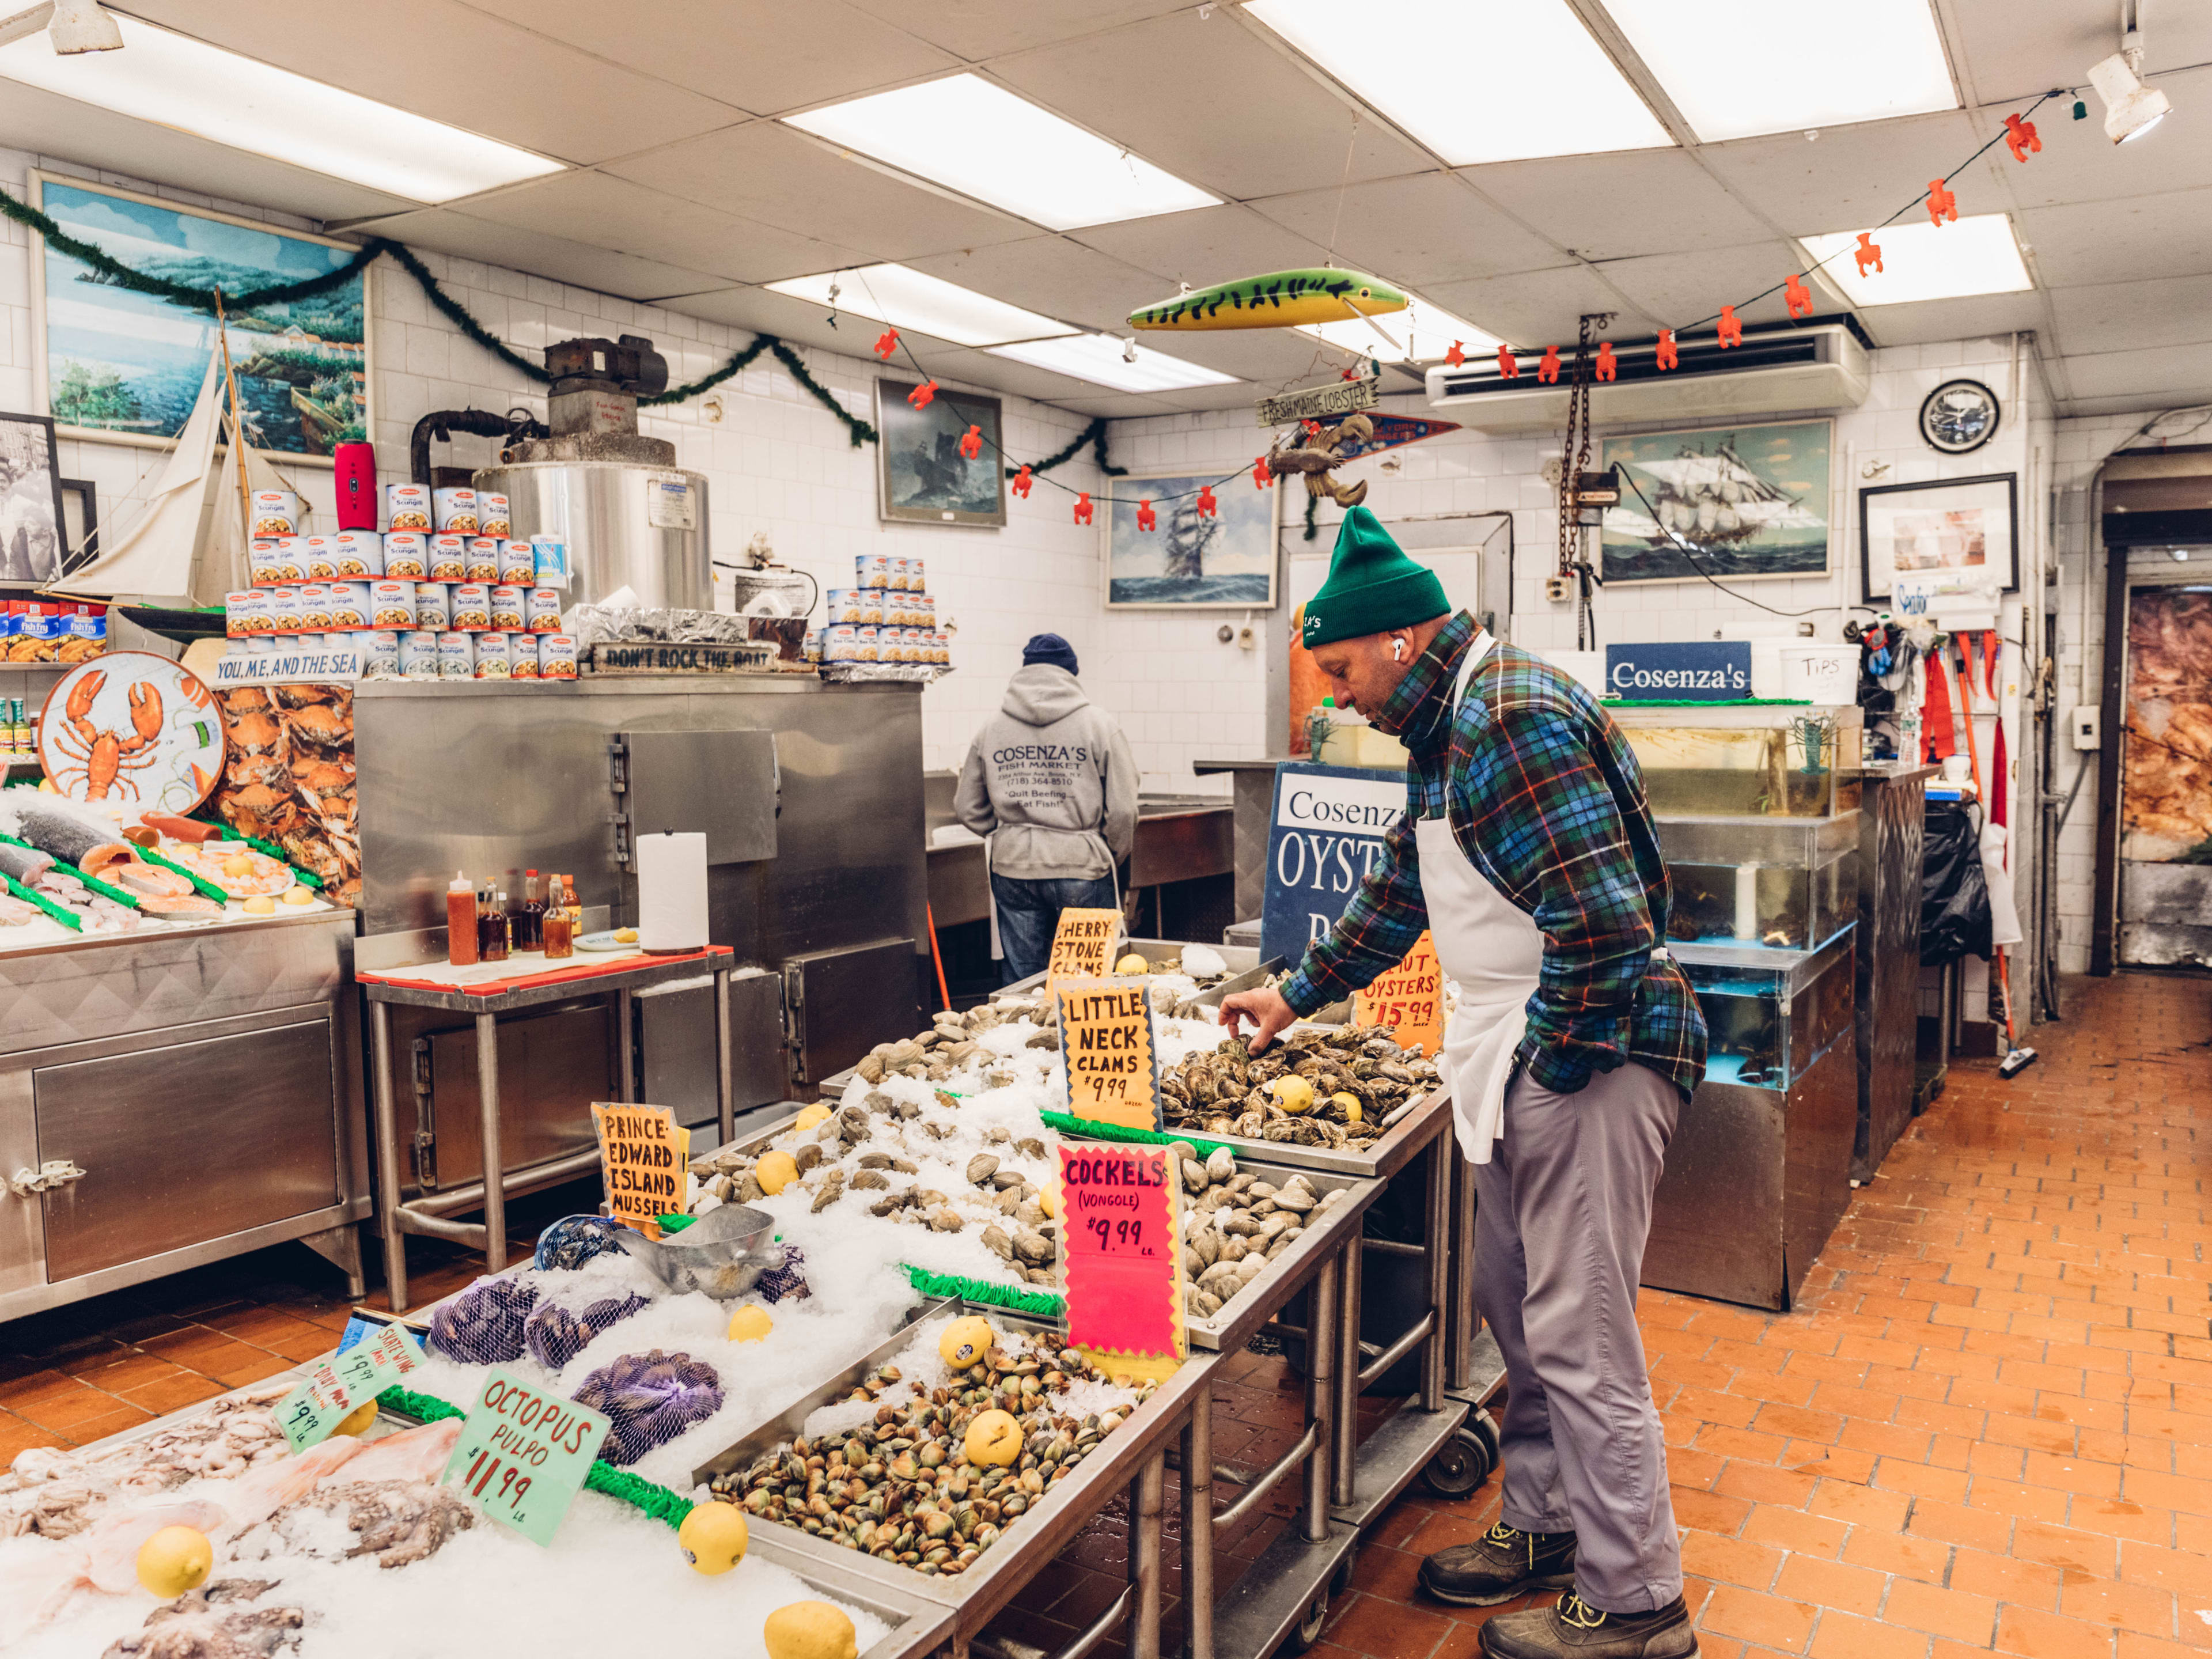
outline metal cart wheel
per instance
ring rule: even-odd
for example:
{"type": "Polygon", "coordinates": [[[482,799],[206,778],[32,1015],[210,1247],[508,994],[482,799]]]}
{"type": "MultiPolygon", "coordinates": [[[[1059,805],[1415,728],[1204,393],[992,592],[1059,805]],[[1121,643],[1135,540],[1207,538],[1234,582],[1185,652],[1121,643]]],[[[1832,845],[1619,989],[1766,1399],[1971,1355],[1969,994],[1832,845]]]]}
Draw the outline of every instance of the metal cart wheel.
{"type": "Polygon", "coordinates": [[[1331,1595],[1340,1595],[1347,1593],[1351,1586],[1359,1548],[1356,1543],[1342,1558],[1330,1579],[1329,1590],[1331,1595]]]}
{"type": "Polygon", "coordinates": [[[1330,1594],[1325,1585],[1317,1591],[1298,1622],[1285,1638],[1283,1651],[1291,1654],[1303,1654],[1308,1651],[1318,1639],[1327,1621],[1330,1607],[1330,1594]]]}
{"type": "Polygon", "coordinates": [[[1422,1481],[1434,1495],[1447,1498],[1463,1498],[1480,1487],[1498,1464],[1498,1450],[1496,1430],[1486,1414],[1479,1413],[1433,1455],[1422,1472],[1422,1481]]]}

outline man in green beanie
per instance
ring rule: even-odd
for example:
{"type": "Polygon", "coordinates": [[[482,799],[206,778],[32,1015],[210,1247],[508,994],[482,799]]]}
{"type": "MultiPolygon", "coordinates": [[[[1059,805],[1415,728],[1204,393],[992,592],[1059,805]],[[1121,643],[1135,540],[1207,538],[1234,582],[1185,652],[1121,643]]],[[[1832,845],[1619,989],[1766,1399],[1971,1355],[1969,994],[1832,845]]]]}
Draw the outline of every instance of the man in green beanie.
{"type": "Polygon", "coordinates": [[[1543,1589],[1565,1591],[1556,1604],[1502,1615],[1482,1626],[1482,1648],[1495,1659],[1680,1659],[1698,1650],[1686,1608],[1662,1433],[1634,1314],[1654,1191],[1679,1110],[1704,1073],[1706,1031],[1685,977],[1663,948],[1668,882],[1638,764],[1615,723],[1579,684],[1534,656],[1493,640],[1468,613],[1451,615],[1437,578],[1402,554],[1370,511],[1355,506],[1345,516],[1326,584],[1305,608],[1303,638],[1341,706],[1358,709],[1409,749],[1408,808],[1344,916],[1279,988],[1224,998],[1223,1024],[1255,1024],[1256,1053],[1291,1021],[1375,981],[1431,930],[1439,962],[1460,991],[1439,1060],[1477,1185],[1476,1299],[1508,1364],[1502,1519],[1479,1540],[1428,1556],[1420,1579],[1431,1594],[1451,1603],[1488,1607],[1543,1589]]]}

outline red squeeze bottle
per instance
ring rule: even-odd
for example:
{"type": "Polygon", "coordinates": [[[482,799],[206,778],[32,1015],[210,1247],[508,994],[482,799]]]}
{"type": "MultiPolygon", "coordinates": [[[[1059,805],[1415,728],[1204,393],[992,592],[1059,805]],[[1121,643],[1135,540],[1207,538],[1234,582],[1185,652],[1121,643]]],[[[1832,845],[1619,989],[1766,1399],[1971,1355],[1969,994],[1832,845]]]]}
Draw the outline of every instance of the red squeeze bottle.
{"type": "Polygon", "coordinates": [[[377,527],[379,498],[373,444],[357,441],[338,443],[334,450],[334,480],[337,526],[341,531],[356,530],[374,531],[377,527]]]}

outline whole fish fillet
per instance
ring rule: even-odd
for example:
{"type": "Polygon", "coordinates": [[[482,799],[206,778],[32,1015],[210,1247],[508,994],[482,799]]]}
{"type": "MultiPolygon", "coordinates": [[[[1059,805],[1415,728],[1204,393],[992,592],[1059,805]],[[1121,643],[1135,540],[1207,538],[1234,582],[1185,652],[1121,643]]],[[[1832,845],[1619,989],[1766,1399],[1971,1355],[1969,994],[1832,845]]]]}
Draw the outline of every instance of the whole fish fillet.
{"type": "Polygon", "coordinates": [[[131,860],[135,854],[127,842],[92,829],[74,817],[29,807],[21,812],[16,837],[91,875],[115,861],[131,860]]]}
{"type": "Polygon", "coordinates": [[[393,1434],[367,1443],[366,1449],[345,1464],[337,1475],[326,1478],[324,1484],[435,1480],[444,1468],[459,1439],[463,1419],[453,1418],[393,1434]]]}

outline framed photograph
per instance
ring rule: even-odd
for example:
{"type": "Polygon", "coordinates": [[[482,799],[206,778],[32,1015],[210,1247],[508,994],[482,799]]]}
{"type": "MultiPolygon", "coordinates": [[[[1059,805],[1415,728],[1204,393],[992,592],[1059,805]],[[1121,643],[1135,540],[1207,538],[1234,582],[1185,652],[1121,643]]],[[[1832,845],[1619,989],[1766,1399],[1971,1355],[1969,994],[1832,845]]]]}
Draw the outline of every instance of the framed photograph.
{"type": "Polygon", "coordinates": [[[1255,490],[1243,473],[1223,483],[1218,469],[1195,473],[1136,473],[1108,479],[1100,515],[1105,543],[1105,603],[1107,609],[1272,609],[1276,602],[1279,551],[1278,521],[1279,488],[1255,490]],[[1199,510],[1198,492],[1211,485],[1216,508],[1210,514],[1199,510]]]}
{"type": "Polygon", "coordinates": [[[58,479],[63,507],[63,571],[65,574],[84,567],[98,556],[99,541],[96,487],[92,480],[58,479]]]}
{"type": "Polygon", "coordinates": [[[27,414],[0,414],[0,582],[24,585],[49,582],[61,574],[65,520],[62,487],[58,476],[55,423],[49,417],[27,414]]]}
{"type": "Polygon", "coordinates": [[[1599,465],[1620,468],[1620,505],[1606,509],[1601,537],[1601,574],[1607,584],[1693,580],[1707,575],[1729,582],[1826,574],[1831,567],[1830,490],[1832,422],[1821,420],[1643,434],[1603,440],[1599,465]]]}
{"type": "MultiPolygon", "coordinates": [[[[214,317],[175,302],[111,284],[33,234],[33,356],[48,410],[64,435],[167,447],[188,418],[217,336],[214,317]]],[[[227,316],[229,346],[249,436],[260,449],[285,459],[329,461],[337,442],[366,437],[370,426],[371,367],[366,327],[368,271],[319,295],[227,316]]],[[[33,202],[77,240],[97,246],[126,265],[200,287],[234,291],[312,278],[345,265],[358,247],[116,189],[33,171],[33,202]]]]}
{"type": "Polygon", "coordinates": [[[927,406],[917,410],[907,399],[917,383],[880,380],[875,382],[880,519],[885,521],[1003,527],[1006,519],[1000,399],[979,394],[939,389],[927,406]],[[961,454],[959,444],[970,426],[981,427],[981,449],[973,459],[961,454]]]}
{"type": "Polygon", "coordinates": [[[1895,573],[1939,570],[1984,573],[1991,592],[2014,592],[2018,586],[2016,474],[2006,473],[1862,488],[1859,493],[1863,582],[1866,601],[1889,599],[1895,573]]]}

